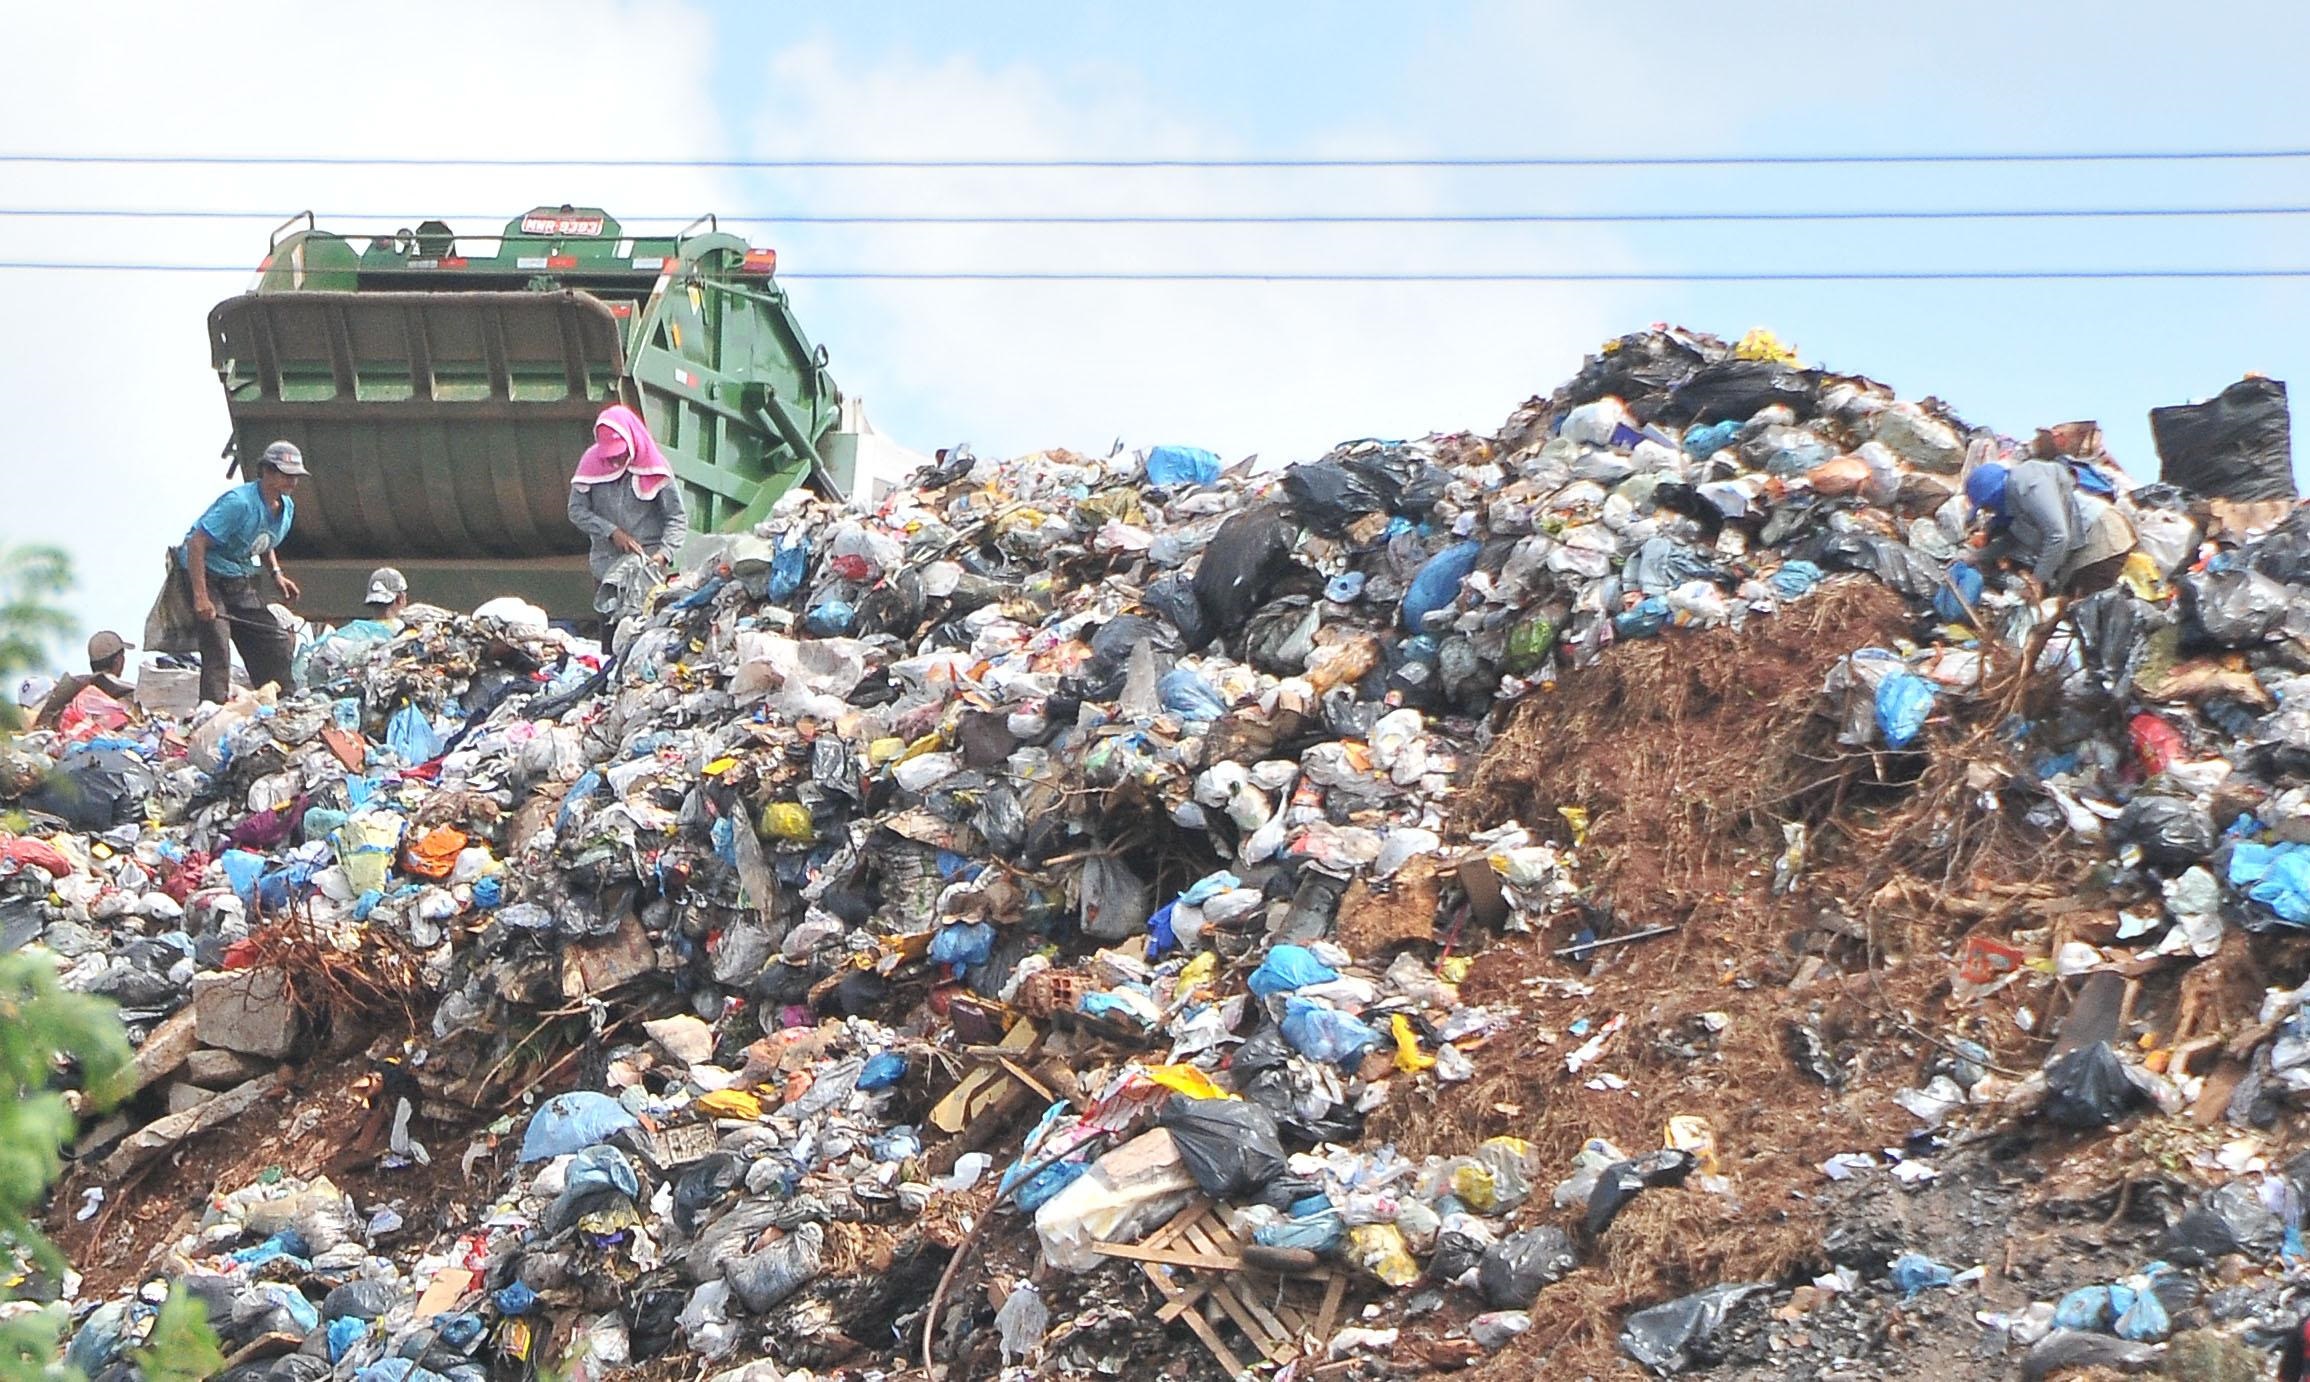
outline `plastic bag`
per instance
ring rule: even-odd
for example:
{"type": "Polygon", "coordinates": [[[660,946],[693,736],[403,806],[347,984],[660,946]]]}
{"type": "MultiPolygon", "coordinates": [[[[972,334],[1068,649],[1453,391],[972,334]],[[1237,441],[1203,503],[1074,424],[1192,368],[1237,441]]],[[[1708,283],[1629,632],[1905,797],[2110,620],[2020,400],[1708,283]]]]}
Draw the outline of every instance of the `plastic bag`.
{"type": "Polygon", "coordinates": [[[2209,571],[2185,577],[2180,583],[2185,617],[2205,639],[2224,647],[2243,647],[2262,641],[2285,620],[2289,598],[2288,588],[2258,571],[2233,569],[2226,571],[2209,571]]]}
{"type": "Polygon", "coordinates": [[[1013,1287],[996,1316],[995,1321],[1005,1368],[1024,1362],[1040,1347],[1050,1325],[1049,1311],[1032,1282],[1021,1281],[1013,1287]]]}
{"type": "Polygon", "coordinates": [[[637,1126],[639,1120],[614,1099],[594,1091],[576,1091],[555,1096],[540,1107],[532,1117],[525,1132],[519,1161],[525,1163],[570,1155],[606,1141],[620,1131],[637,1126]]]}
{"type": "Polygon", "coordinates": [[[1890,1276],[1893,1284],[1906,1301],[1929,1288],[1952,1285],[1955,1273],[1951,1268],[1915,1251],[1905,1251],[1890,1266],[1890,1276]]]}
{"type": "Polygon", "coordinates": [[[986,964],[992,954],[996,937],[995,930],[990,924],[982,922],[958,922],[942,926],[932,937],[929,955],[933,963],[969,969],[986,964]]]}
{"type": "Polygon", "coordinates": [[[2255,1187],[2241,1180],[2212,1190],[2169,1228],[2163,1246],[2164,1255],[2181,1266],[2209,1266],[2223,1257],[2240,1252],[2264,1258],[2279,1249],[2285,1233],[2284,1222],[2263,1203],[2255,1187]]]}
{"type": "Polygon", "coordinates": [[[1248,1196],[1283,1172],[1286,1156],[1273,1115],[1257,1104],[1238,1099],[1198,1099],[1175,1096],[1168,1101],[1158,1118],[1158,1125],[1170,1129],[1192,1175],[1203,1192],[1222,1200],[1248,1196]]]}
{"type": "Polygon", "coordinates": [[[1251,993],[1262,999],[1312,985],[1327,983],[1339,977],[1336,971],[1325,965],[1306,947],[1284,944],[1273,946],[1246,981],[1251,993]]]}
{"type": "Polygon", "coordinates": [[[1227,713],[1227,703],[1193,669],[1178,667],[1165,674],[1158,683],[1158,693],[1165,709],[1190,724],[1203,724],[1216,720],[1227,713]]]}
{"type": "Polygon", "coordinates": [[[1383,511],[1387,506],[1386,497],[1366,479],[1341,463],[1329,460],[1293,466],[1285,472],[1282,483],[1294,516],[1310,528],[1326,536],[1338,537],[1361,516],[1383,511]]]}
{"type": "Polygon", "coordinates": [[[1196,1182],[1171,1131],[1158,1127],[1107,1153],[1035,1212],[1035,1224],[1044,1260],[1061,1271],[1084,1272],[1106,1260],[1092,1249],[1093,1242],[1131,1243],[1178,1211],[1196,1190],[1196,1182]]]}
{"type": "Polygon", "coordinates": [[[2149,412],[2153,438],[2160,461],[2160,480],[2206,497],[2240,501],[2291,500],[2295,495],[2287,388],[2280,380],[2249,378],[2230,385],[2214,398],[2203,403],[2155,408],[2149,412]]]}
{"type": "Polygon", "coordinates": [[[441,755],[445,743],[423,711],[413,704],[406,704],[388,720],[386,744],[405,764],[416,765],[429,762],[441,755]]]}
{"type": "Polygon", "coordinates": [[[2217,833],[2212,817],[2192,800],[2176,797],[2143,795],[2133,798],[2115,824],[2115,837],[2139,846],[2146,861],[2164,867],[2180,867],[2202,860],[2216,849],[2217,833]]]}
{"type": "Polygon", "coordinates": [[[1886,678],[1877,688],[1874,705],[1875,720],[1879,732],[1888,747],[1901,750],[1913,743],[1922,731],[1934,707],[1935,691],[1932,683],[1911,673],[1901,672],[1886,678]]]}
{"type": "Polygon", "coordinates": [[[74,830],[95,834],[142,818],[146,800],[158,783],[153,774],[137,756],[115,749],[83,749],[68,754],[23,801],[28,808],[61,818],[74,830]]]}
{"type": "Polygon", "coordinates": [[[1085,861],[1080,880],[1080,923],[1085,934],[1101,940],[1122,940],[1142,933],[1154,909],[1150,887],[1119,859],[1099,854],[1085,861]]]}
{"type": "MultiPolygon", "coordinates": [[[[1240,630],[1291,564],[1295,529],[1283,507],[1269,503],[1237,513],[1223,523],[1203,555],[1191,587],[1211,625],[1204,633],[1214,637],[1240,630]]],[[[1203,645],[1191,640],[1188,645],[1190,652],[1203,645]]]]}
{"type": "Polygon", "coordinates": [[[1420,1268],[1410,1254],[1404,1235],[1393,1223],[1373,1223],[1357,1226],[1349,1231],[1350,1255],[1355,1263],[1387,1286],[1398,1288],[1409,1286],[1419,1280],[1420,1268]]]}
{"type": "Polygon", "coordinates": [[[823,1272],[825,1228],[817,1223],[804,1223],[763,1251],[723,1261],[722,1272],[736,1300],[750,1313],[761,1314],[789,1297],[823,1272]]]}
{"type": "Polygon", "coordinates": [[[1206,486],[1217,482],[1222,466],[1217,454],[1203,448],[1167,445],[1154,447],[1147,454],[1144,468],[1148,485],[1166,488],[1183,485],[1206,486]]]}
{"type": "Polygon", "coordinates": [[[2053,1063],[2046,1071],[2047,1094],[2042,1114],[2058,1126],[2080,1129],[2103,1128],[2118,1121],[2127,1111],[2145,1101],[2145,1096],[2129,1077],[2121,1059],[2106,1041],[2075,1049],[2053,1063]]]}
{"type": "Polygon", "coordinates": [[[1309,1059],[1349,1067],[1359,1062],[1365,1053],[1383,1043],[1379,1033],[1356,1017],[1307,999],[1291,998],[1281,1026],[1282,1035],[1291,1048],[1309,1059]]]}
{"type": "Polygon", "coordinates": [[[1164,617],[1178,630],[1184,647],[1193,650],[1206,646],[1215,635],[1213,621],[1196,596],[1193,579],[1182,575],[1173,575],[1151,584],[1142,592],[1140,603],[1164,617]]]}
{"type": "Polygon", "coordinates": [[[1542,1226],[1511,1234],[1487,1249],[1479,1266],[1478,1285],[1487,1303],[1496,1309],[1520,1309],[1528,1307],[1542,1288],[1564,1278],[1578,1266],[1578,1256],[1568,1235],[1554,1226],[1542,1226]]]}
{"type": "Polygon", "coordinates": [[[1619,1340],[1624,1351],[1640,1364],[1664,1372],[1678,1372],[1693,1363],[1736,1305],[1769,1286],[1761,1284],[1724,1284],[1638,1311],[1625,1318],[1619,1340]]]}
{"type": "Polygon", "coordinates": [[[1429,615],[1447,608],[1457,599],[1462,584],[1474,568],[1483,544],[1471,541],[1455,544],[1432,556],[1414,577],[1401,602],[1401,616],[1405,627],[1413,633],[1421,632],[1429,615]]]}

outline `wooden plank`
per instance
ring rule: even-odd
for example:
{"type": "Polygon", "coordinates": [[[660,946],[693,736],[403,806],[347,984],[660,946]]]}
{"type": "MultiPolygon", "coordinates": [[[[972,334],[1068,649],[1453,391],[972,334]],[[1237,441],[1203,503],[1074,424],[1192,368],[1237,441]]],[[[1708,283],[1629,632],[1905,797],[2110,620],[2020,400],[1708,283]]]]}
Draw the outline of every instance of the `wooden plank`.
{"type": "Polygon", "coordinates": [[[1104,1256],[1184,1268],[1234,1272],[1243,1269],[1240,1259],[1220,1256],[1209,1252],[1186,1251],[1170,1248],[1151,1248],[1141,1244],[1125,1244],[1096,1242],[1091,1245],[1094,1252],[1104,1256]]]}
{"type": "Polygon", "coordinates": [[[1263,1337],[1259,1324],[1230,1291],[1220,1288],[1214,1290],[1210,1297],[1211,1302],[1217,1304],[1254,1344],[1264,1356],[1272,1351],[1272,1347],[1263,1337]]]}
{"type": "Polygon", "coordinates": [[[1347,1283],[1346,1275],[1334,1269],[1331,1273],[1317,1320],[1314,1333],[1319,1341],[1328,1341],[1334,1331],[1347,1283]]]}
{"type": "Polygon", "coordinates": [[[1263,1345],[1262,1351],[1272,1358],[1278,1349],[1291,1342],[1297,1333],[1283,1325],[1254,1294],[1248,1279],[1237,1277],[1219,1288],[1223,1293],[1232,1294],[1242,1307],[1253,1315],[1266,1330],[1266,1337],[1274,1342],[1263,1345]]]}

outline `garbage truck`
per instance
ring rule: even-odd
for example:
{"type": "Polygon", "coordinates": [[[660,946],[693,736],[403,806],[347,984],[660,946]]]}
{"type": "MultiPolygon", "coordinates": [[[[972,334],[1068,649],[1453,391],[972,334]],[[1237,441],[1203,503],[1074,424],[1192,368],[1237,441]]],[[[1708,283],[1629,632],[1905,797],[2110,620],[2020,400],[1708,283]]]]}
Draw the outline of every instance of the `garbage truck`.
{"type": "Polygon", "coordinates": [[[329,620],[356,613],[373,567],[400,567],[418,600],[460,609],[507,594],[532,601],[560,620],[592,617],[585,539],[566,519],[567,483],[600,409],[617,401],[638,409],[671,462],[696,535],[748,529],[799,484],[847,499],[889,454],[827,372],[828,354],[805,336],[775,275],[776,255],[704,217],[671,234],[631,235],[602,208],[565,205],[528,210],[491,235],[462,235],[438,219],[388,233],[347,235],[320,228],[309,211],[276,228],[250,288],[209,313],[210,348],[231,421],[228,470],[280,438],[298,444],[312,467],[283,556],[305,591],[300,613],[329,620]]]}

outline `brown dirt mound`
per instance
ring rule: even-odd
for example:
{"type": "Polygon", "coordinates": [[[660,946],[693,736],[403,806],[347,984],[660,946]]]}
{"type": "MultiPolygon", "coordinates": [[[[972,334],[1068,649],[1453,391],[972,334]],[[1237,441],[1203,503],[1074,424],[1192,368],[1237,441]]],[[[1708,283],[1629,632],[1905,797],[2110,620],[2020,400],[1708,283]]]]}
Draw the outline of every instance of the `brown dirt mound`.
{"type": "MultiPolygon", "coordinates": [[[[1946,956],[1962,923],[1931,910],[1930,887],[1880,892],[1896,866],[1882,842],[1919,836],[1917,820],[1945,808],[1924,787],[1958,780],[1975,727],[1938,723],[1916,753],[1899,755],[1839,748],[1819,691],[1831,664],[1851,650],[1907,635],[1914,620],[1905,602],[1871,580],[1828,585],[1811,602],[1745,628],[1623,646],[1519,708],[1481,763],[1454,816],[1459,830],[1481,830],[1511,819],[1567,844],[1572,834],[1558,807],[1584,808],[1590,831],[1576,852],[1583,889],[1612,908],[1622,930],[1673,924],[1676,934],[1600,952],[1591,964],[1549,954],[1572,939],[1567,918],[1549,936],[1499,942],[1480,955],[1462,991],[1469,1001],[1517,1006],[1523,1019],[1476,1056],[1477,1079],[1399,1098],[1372,1118],[1372,1132],[1412,1155],[1465,1153],[1489,1135],[1532,1141],[1545,1170],[1521,1222],[1573,1223],[1548,1200],[1585,1140],[1604,1137],[1631,1156],[1662,1146],[1671,1116],[1706,1119],[1729,1195],[1697,1188],[1644,1191],[1621,1213],[1577,1273],[1541,1294],[1532,1332],[1478,1369],[1477,1376],[1638,1376],[1612,1343],[1625,1310],[1725,1281],[1779,1279],[1817,1263],[1825,1219],[1819,1163],[1836,1153],[1897,1145],[1915,1121],[1890,1099],[1936,1053],[1915,1018],[1947,979],[1946,956]],[[1803,879],[1787,897],[1771,892],[1786,822],[1814,827],[1803,879]],[[1575,1075],[1564,1057],[1617,1016],[1625,1023],[1593,1065],[1575,1075]],[[1805,1044],[1816,1043],[1836,1066],[1834,1087],[1806,1070],[1805,1044]],[[1854,919],[1842,934],[1821,928],[1830,913],[1854,919]]],[[[1957,879],[2036,877],[2045,864],[2040,852],[1982,853],[1957,879]]]]}

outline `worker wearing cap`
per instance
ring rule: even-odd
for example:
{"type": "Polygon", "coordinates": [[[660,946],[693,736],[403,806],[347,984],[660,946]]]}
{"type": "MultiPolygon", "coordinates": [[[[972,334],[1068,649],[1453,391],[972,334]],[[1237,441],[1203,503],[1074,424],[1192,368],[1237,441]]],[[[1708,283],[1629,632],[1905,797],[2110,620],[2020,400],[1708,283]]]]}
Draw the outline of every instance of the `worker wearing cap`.
{"type": "Polygon", "coordinates": [[[1987,516],[1990,541],[1982,554],[1982,560],[2010,559],[2025,567],[2030,580],[2044,593],[2086,595],[2114,584],[2136,542],[2131,525],[2114,505],[2080,492],[2075,475],[2065,461],[2033,459],[2009,466],[1992,461],[1978,466],[1966,479],[1966,492],[1978,515],[1987,516]]]}
{"type": "Polygon", "coordinates": [[[404,626],[402,615],[409,603],[407,579],[396,568],[382,567],[372,572],[366,584],[362,616],[323,634],[298,654],[293,663],[298,681],[308,685],[321,685],[340,674],[346,658],[370,647],[392,641],[404,626]]]}
{"type": "Polygon", "coordinates": [[[302,592],[281,568],[277,549],[294,524],[294,491],[308,472],[297,446],[282,440],[269,445],[258,462],[256,478],[222,494],[190,529],[182,549],[200,647],[202,700],[221,703],[230,694],[230,649],[238,647],[253,686],[290,686],[294,636],[272,616],[257,578],[269,569],[292,604],[302,592]]]}
{"type": "Polygon", "coordinates": [[[134,687],[119,678],[125,667],[126,652],[134,646],[112,630],[102,630],[91,637],[87,645],[88,675],[72,674],[60,678],[53,689],[40,704],[33,721],[35,729],[53,728],[58,724],[64,712],[82,692],[92,687],[123,705],[133,705],[134,687]]]}

